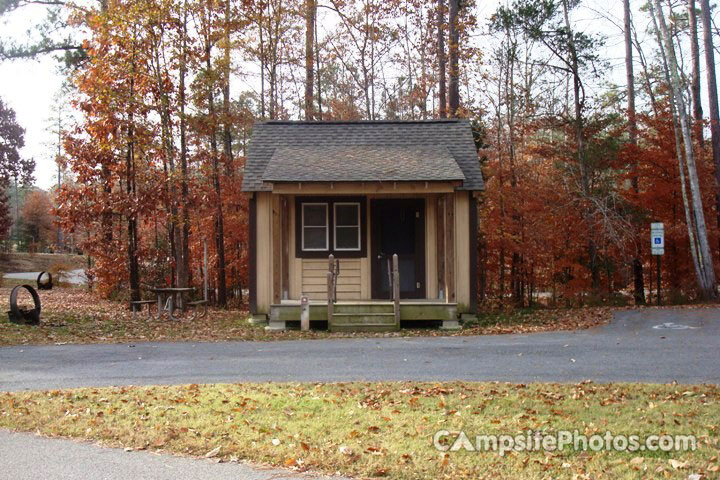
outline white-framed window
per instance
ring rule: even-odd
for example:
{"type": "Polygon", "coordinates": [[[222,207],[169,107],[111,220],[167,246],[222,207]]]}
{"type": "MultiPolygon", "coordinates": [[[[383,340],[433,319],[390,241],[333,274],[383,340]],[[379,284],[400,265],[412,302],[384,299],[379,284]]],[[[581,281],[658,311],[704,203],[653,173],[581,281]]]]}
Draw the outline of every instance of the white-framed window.
{"type": "Polygon", "coordinates": [[[329,248],[329,212],[328,203],[302,203],[302,233],[301,238],[303,251],[327,251],[329,248]]]}
{"type": "Polygon", "coordinates": [[[359,202],[336,202],[333,204],[334,230],[334,250],[339,251],[361,251],[361,207],[359,202]]]}

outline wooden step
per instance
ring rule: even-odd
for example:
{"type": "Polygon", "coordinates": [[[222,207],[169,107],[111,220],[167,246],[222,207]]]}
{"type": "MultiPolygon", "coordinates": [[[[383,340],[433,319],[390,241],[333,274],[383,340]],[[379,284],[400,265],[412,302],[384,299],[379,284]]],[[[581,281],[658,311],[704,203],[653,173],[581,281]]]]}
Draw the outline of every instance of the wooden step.
{"type": "Polygon", "coordinates": [[[393,313],[333,313],[333,324],[359,324],[366,323],[389,324],[395,325],[395,317],[393,313]]]}
{"type": "Polygon", "coordinates": [[[332,332],[388,332],[397,331],[400,329],[393,326],[384,325],[358,324],[356,325],[333,325],[328,329],[332,332]]]}
{"type": "MultiPolygon", "coordinates": [[[[394,307],[392,302],[382,301],[364,301],[360,300],[339,302],[334,305],[334,313],[335,317],[329,324],[330,329],[333,329],[332,323],[341,323],[346,326],[337,328],[351,329],[355,326],[360,326],[364,320],[367,324],[381,324],[373,328],[385,328],[391,316],[394,324],[394,307]],[[348,316],[367,317],[362,321],[354,322],[345,322],[348,316]],[[374,314],[381,314],[382,321],[378,322],[378,318],[373,317],[374,314]]],[[[402,300],[400,307],[400,320],[405,321],[425,321],[432,322],[457,320],[458,308],[457,304],[449,304],[437,302],[415,302],[408,300],[402,300]]],[[[299,303],[272,304],[270,316],[270,321],[277,322],[299,322],[301,308],[299,303]]],[[[323,303],[310,303],[310,318],[311,322],[327,321],[327,305],[323,303]]],[[[398,328],[393,325],[393,330],[398,328]]]]}
{"type": "Polygon", "coordinates": [[[369,313],[392,314],[394,313],[394,305],[391,303],[380,302],[376,303],[366,303],[336,303],[334,306],[334,314],[360,314],[369,313]]]}
{"type": "Polygon", "coordinates": [[[392,331],[400,329],[396,323],[394,313],[376,312],[354,312],[352,313],[334,313],[332,320],[329,324],[330,331],[392,331]]]}

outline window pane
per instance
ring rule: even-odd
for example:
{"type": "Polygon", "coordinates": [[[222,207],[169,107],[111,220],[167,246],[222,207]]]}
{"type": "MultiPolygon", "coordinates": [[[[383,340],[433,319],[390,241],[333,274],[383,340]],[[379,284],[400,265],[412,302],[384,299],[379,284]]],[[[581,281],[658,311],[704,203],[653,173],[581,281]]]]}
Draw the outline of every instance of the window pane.
{"type": "Polygon", "coordinates": [[[335,204],[335,224],[339,226],[359,226],[359,204],[335,204]]]}
{"type": "Polygon", "coordinates": [[[303,204],[303,211],[304,215],[303,222],[303,226],[326,226],[327,218],[327,204],[303,204]]]}
{"type": "Polygon", "coordinates": [[[359,239],[359,227],[335,227],[335,248],[339,250],[360,250],[359,239]]]}
{"type": "Polygon", "coordinates": [[[326,227],[303,227],[303,250],[327,250],[327,240],[326,227]]]}

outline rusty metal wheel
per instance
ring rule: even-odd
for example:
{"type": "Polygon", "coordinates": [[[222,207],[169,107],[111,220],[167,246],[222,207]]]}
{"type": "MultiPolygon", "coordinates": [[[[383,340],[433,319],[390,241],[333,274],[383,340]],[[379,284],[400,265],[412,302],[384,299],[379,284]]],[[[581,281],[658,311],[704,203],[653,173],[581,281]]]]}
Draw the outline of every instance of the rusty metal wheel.
{"type": "Polygon", "coordinates": [[[10,297],[10,310],[8,314],[11,322],[32,325],[36,325],[40,323],[41,305],[40,298],[36,290],[31,285],[21,285],[13,288],[10,297]],[[34,304],[34,308],[29,310],[19,308],[17,302],[17,297],[21,288],[23,288],[29,292],[32,297],[34,304]]]}
{"type": "Polygon", "coordinates": [[[37,280],[37,285],[39,290],[52,290],[53,286],[52,273],[43,271],[38,275],[37,280]],[[45,281],[43,278],[45,275],[47,278],[45,281]]]}

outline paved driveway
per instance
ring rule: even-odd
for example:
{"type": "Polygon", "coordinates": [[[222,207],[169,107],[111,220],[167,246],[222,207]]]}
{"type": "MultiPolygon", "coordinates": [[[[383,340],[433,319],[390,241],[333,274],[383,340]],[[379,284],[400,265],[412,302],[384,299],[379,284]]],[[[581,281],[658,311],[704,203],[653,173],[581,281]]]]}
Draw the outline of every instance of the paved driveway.
{"type": "Polygon", "coordinates": [[[0,391],[88,386],[203,383],[254,381],[447,380],[493,380],[517,382],[573,382],[588,379],[603,382],[618,381],[647,382],[720,383],[720,309],[647,310],[620,312],[611,324],[589,330],[569,332],[461,337],[350,339],[262,342],[187,343],[148,343],[104,345],[29,346],[0,348],[0,391]]]}
{"type": "Polygon", "coordinates": [[[3,461],[0,478],[18,480],[57,479],[70,480],[128,480],[209,480],[344,480],[341,478],[298,474],[285,470],[253,467],[237,463],[218,463],[211,460],[201,460],[157,454],[150,452],[125,452],[121,449],[101,448],[91,444],[67,440],[46,438],[26,433],[13,433],[0,430],[0,449],[3,461]]]}

